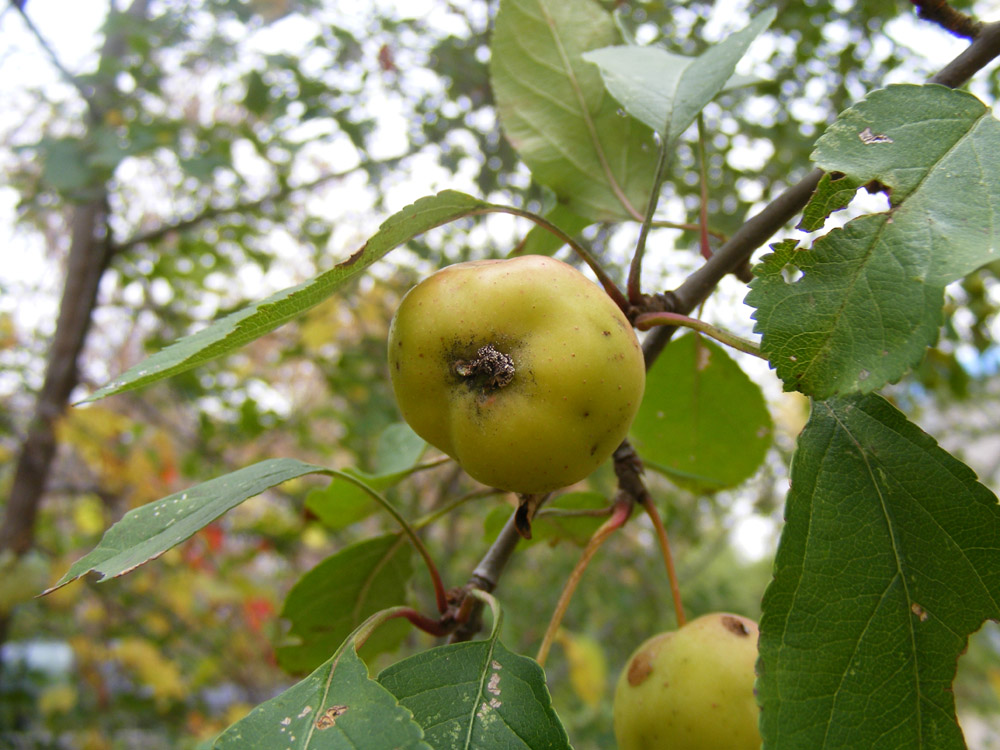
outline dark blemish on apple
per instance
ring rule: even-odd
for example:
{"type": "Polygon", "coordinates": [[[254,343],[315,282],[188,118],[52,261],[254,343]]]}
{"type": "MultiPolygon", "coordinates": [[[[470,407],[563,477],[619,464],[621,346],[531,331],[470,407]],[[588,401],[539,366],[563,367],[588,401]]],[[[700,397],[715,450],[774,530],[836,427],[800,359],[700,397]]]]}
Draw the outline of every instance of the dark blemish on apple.
{"type": "Polygon", "coordinates": [[[652,672],[652,656],[647,650],[635,656],[629,666],[627,678],[630,685],[634,687],[637,686],[646,680],[652,672]]]}
{"type": "Polygon", "coordinates": [[[590,453],[591,456],[595,455],[598,449],[598,444],[594,444],[591,448],[590,453]]]}
{"type": "Polygon", "coordinates": [[[603,336],[607,337],[611,335],[611,332],[607,330],[603,330],[602,333],[603,336]]]}
{"type": "Polygon", "coordinates": [[[478,349],[474,358],[468,359],[456,359],[452,364],[452,371],[468,383],[471,387],[482,390],[484,394],[498,390],[509,384],[516,374],[513,358],[509,355],[496,349],[491,343],[478,349]]]}
{"type": "Polygon", "coordinates": [[[721,624],[734,635],[741,637],[746,637],[750,635],[750,631],[742,621],[738,618],[733,616],[725,615],[720,618],[721,624]]]}

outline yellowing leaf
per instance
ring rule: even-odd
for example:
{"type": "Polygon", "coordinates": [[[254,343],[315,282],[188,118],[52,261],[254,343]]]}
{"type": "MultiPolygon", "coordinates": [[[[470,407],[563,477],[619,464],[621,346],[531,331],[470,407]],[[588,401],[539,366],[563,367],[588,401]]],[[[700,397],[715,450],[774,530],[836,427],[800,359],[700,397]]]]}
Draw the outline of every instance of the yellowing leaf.
{"type": "Polygon", "coordinates": [[[561,628],[557,634],[556,639],[564,649],[568,661],[570,682],[575,692],[586,705],[595,709],[604,698],[607,676],[607,665],[603,650],[598,641],[586,635],[574,634],[561,628]]]}
{"type": "Polygon", "coordinates": [[[337,300],[331,300],[308,312],[299,327],[299,336],[304,346],[309,353],[316,354],[320,352],[323,347],[338,343],[338,334],[344,326],[342,321],[337,320],[339,304],[337,300]]]}
{"type": "Polygon", "coordinates": [[[49,564],[39,553],[31,552],[19,557],[6,550],[0,555],[0,613],[7,612],[16,605],[29,600],[44,590],[49,577],[49,564]]]}
{"type": "Polygon", "coordinates": [[[151,688],[158,709],[162,711],[167,710],[172,702],[182,700],[187,692],[179,669],[175,664],[164,657],[157,646],[151,642],[142,638],[133,637],[123,639],[113,646],[111,650],[112,655],[123,667],[131,672],[143,684],[151,688]]]}
{"type": "Polygon", "coordinates": [[[94,536],[103,532],[107,525],[105,521],[103,504],[97,495],[89,494],[79,498],[74,505],[72,513],[74,523],[81,533],[88,536],[94,536]]]}
{"type": "Polygon", "coordinates": [[[45,687],[38,697],[38,709],[46,718],[55,714],[67,713],[76,706],[78,699],[78,694],[75,686],[70,684],[57,684],[45,687]]]}
{"type": "Polygon", "coordinates": [[[988,680],[998,700],[1000,700],[1000,669],[993,668],[988,671],[988,680]]]}

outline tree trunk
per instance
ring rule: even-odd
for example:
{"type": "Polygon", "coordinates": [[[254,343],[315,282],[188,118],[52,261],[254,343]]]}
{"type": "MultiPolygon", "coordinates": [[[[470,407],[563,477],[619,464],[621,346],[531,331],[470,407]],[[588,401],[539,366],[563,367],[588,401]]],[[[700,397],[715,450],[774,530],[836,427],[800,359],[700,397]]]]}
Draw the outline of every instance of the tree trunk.
{"type": "Polygon", "coordinates": [[[11,550],[20,556],[32,546],[35,519],[56,450],[55,423],[65,410],[71,393],[78,381],[78,358],[86,339],[97,297],[99,283],[110,257],[108,240],[99,229],[104,227],[104,209],[100,203],[89,203],[74,208],[70,226],[71,240],[65,282],[56,329],[49,353],[44,383],[37,399],[33,416],[19,455],[13,483],[0,530],[0,550],[11,550]]]}
{"type": "MultiPolygon", "coordinates": [[[[0,553],[9,550],[20,557],[34,544],[35,523],[57,448],[55,425],[67,408],[71,392],[78,382],[78,361],[91,325],[101,279],[110,261],[114,247],[107,219],[107,190],[103,185],[95,200],[73,206],[69,223],[70,243],[64,287],[54,335],[48,356],[44,380],[18,456],[14,478],[0,524],[0,553]]],[[[90,127],[100,123],[105,109],[115,95],[113,80],[96,85],[87,101],[90,127]]],[[[106,38],[101,50],[101,60],[115,59],[123,54],[127,43],[122,35],[113,35],[106,38]]],[[[148,13],[148,0],[135,0],[126,12],[136,18],[145,18],[148,13]]],[[[11,612],[0,615],[0,648],[9,635],[11,612]]],[[[39,38],[44,48],[52,55],[55,67],[66,72],[45,42],[39,38]]],[[[26,15],[26,21],[33,32],[38,33],[26,15]]]]}

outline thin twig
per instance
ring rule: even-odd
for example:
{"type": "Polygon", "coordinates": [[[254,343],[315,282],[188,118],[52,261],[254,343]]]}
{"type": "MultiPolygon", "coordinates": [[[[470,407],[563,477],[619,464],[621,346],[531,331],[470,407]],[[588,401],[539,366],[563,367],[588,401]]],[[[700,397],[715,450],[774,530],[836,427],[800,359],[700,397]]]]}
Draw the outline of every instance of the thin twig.
{"type": "Polygon", "coordinates": [[[975,41],[929,81],[955,88],[964,84],[975,74],[995,59],[1000,53],[1000,20],[983,26],[975,41]]]}
{"type": "Polygon", "coordinates": [[[623,492],[621,497],[616,502],[611,516],[595,531],[570,575],[563,589],[536,655],[536,661],[543,667],[569,604],[590,561],[609,536],[623,526],[631,514],[633,499],[623,492]]]}
{"type": "MultiPolygon", "coordinates": [[[[115,245],[116,252],[122,252],[136,246],[155,242],[172,233],[184,232],[202,224],[230,214],[239,213],[251,213],[268,203],[279,202],[298,192],[312,190],[334,180],[341,179],[357,172],[358,168],[326,174],[312,181],[296,185],[287,185],[281,189],[260,198],[223,207],[210,207],[191,217],[174,221],[148,231],[137,234],[115,245]]],[[[381,164],[394,165],[406,156],[393,158],[381,164]]]]}
{"type": "Polygon", "coordinates": [[[24,4],[11,1],[11,6],[18,10],[22,19],[33,36],[41,47],[52,64],[63,78],[78,92],[93,116],[97,114],[93,99],[94,92],[83,84],[63,63],[51,45],[25,11],[24,4]]]}
{"type": "Polygon", "coordinates": [[[680,592],[680,587],[667,534],[661,518],[650,496],[646,494],[641,503],[652,523],[658,539],[665,566],[675,610],[678,627],[682,627],[687,623],[680,592]]]}
{"type": "Polygon", "coordinates": [[[768,358],[761,353],[759,346],[754,342],[697,319],[676,313],[660,312],[662,313],[647,313],[637,316],[634,322],[636,327],[640,330],[647,330],[656,326],[686,327],[704,334],[730,347],[763,359],[768,358]]]}
{"type": "Polygon", "coordinates": [[[707,210],[708,202],[708,176],[705,141],[705,134],[704,119],[700,111],[697,117],[698,140],[697,144],[699,163],[700,198],[699,217],[699,234],[701,255],[707,260],[711,257],[712,251],[709,243],[707,230],[708,222],[707,210]]]}
{"type": "Polygon", "coordinates": [[[631,261],[627,285],[628,300],[635,305],[640,304],[642,299],[641,280],[641,271],[646,241],[655,211],[659,201],[659,195],[665,175],[668,161],[667,142],[662,136],[659,140],[658,156],[654,179],[646,209],[641,226],[634,253],[631,261]]]}

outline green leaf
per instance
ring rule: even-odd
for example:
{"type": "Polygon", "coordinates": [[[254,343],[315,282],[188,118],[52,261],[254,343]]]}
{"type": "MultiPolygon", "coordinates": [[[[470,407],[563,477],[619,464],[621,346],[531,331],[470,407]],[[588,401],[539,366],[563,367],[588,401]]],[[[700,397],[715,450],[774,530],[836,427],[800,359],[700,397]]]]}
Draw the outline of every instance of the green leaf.
{"type": "Polygon", "coordinates": [[[969,468],[954,458],[880,396],[868,395],[816,403],[795,455],[783,529],[772,580],[763,599],[758,692],[763,708],[761,725],[766,747],[941,749],[965,747],[956,719],[951,684],[968,636],[986,619],[1000,619],[1000,505],[969,468]]]}
{"type": "Polygon", "coordinates": [[[306,678],[281,694],[255,708],[249,715],[226,730],[214,743],[215,750],[351,750],[433,750],[422,740],[423,734],[410,713],[387,691],[368,676],[367,668],[355,652],[353,640],[344,643],[335,655],[306,678]]]}
{"type": "MultiPolygon", "coordinates": [[[[377,474],[370,474],[354,468],[345,468],[342,473],[359,479],[372,489],[381,492],[399,483],[419,468],[416,462],[426,449],[426,444],[405,422],[391,424],[379,437],[375,458],[377,474]]],[[[342,477],[335,477],[326,488],[313,489],[307,495],[305,503],[307,509],[313,513],[329,528],[335,530],[342,529],[367,517],[377,510],[378,505],[370,494],[356,484],[342,477]]]]}
{"type": "MultiPolygon", "coordinates": [[[[605,509],[609,508],[607,499],[602,494],[595,492],[572,492],[561,495],[546,505],[544,509],[534,518],[531,525],[532,538],[519,541],[519,547],[527,547],[543,541],[553,545],[565,539],[582,547],[608,516],[574,516],[560,515],[557,511],[572,511],[605,509]]],[[[495,540],[513,511],[508,505],[499,505],[491,510],[485,519],[483,539],[489,542],[495,540]]]]}
{"type": "Polygon", "coordinates": [[[246,92],[242,103],[253,115],[263,116],[271,106],[271,95],[270,88],[259,71],[253,70],[246,75],[246,92]]]}
{"type": "MultiPolygon", "coordinates": [[[[306,497],[305,506],[312,513],[327,527],[332,530],[341,530],[371,515],[377,509],[377,505],[370,495],[358,486],[342,478],[335,477],[327,487],[311,489],[306,497]]],[[[356,477],[377,491],[381,491],[393,483],[352,468],[345,468],[342,473],[356,477]]]]}
{"type": "MultiPolygon", "coordinates": [[[[755,18],[747,27],[712,46],[695,58],[675,54],[659,47],[615,46],[595,50],[583,54],[583,59],[596,64],[608,90],[630,114],[663,136],[669,146],[694,122],[698,114],[731,81],[736,66],[751,44],[774,20],[777,11],[770,9],[755,18]]],[[[745,79],[739,78],[733,83],[745,86],[745,79]]]]}
{"type": "Polygon", "coordinates": [[[490,74],[499,116],[508,140],[528,166],[536,180],[554,190],[572,212],[594,221],[610,221],[633,218],[645,210],[655,171],[654,146],[651,130],[619,110],[617,102],[606,92],[597,68],[581,59],[582,52],[622,42],[612,16],[591,0],[501,0],[496,19],[491,51],[490,74]],[[632,210],[622,206],[625,198],[632,210]]]}
{"type": "MultiPolygon", "coordinates": [[[[526,235],[516,250],[517,255],[552,255],[565,244],[560,238],[541,225],[535,225],[526,235]]],[[[591,220],[578,216],[562,204],[556,204],[544,217],[572,237],[576,236],[585,228],[593,223],[591,220]]]]}
{"type": "MultiPolygon", "coordinates": [[[[1000,217],[1000,124],[973,95],[939,86],[898,85],[876,92],[854,108],[845,111],[820,139],[813,155],[822,168],[844,174],[858,183],[887,188],[893,206],[889,212],[861,217],[817,240],[811,250],[797,250],[792,242],[779,243],[757,268],[746,303],[756,308],[757,331],[763,334],[761,347],[789,391],[797,389],[818,398],[849,392],[870,392],[899,379],[935,341],[942,318],[944,286],[996,258],[1000,217]],[[790,271],[802,271],[801,278],[791,279],[790,271]]],[[[818,200],[830,200],[825,192],[818,200]]]]}
{"type": "Polygon", "coordinates": [[[717,344],[696,334],[689,334],[675,340],[670,346],[669,356],[659,357],[648,374],[645,395],[631,430],[632,443],[648,466],[664,473],[679,485],[701,492],[710,492],[738,485],[753,475],[764,459],[772,439],[772,422],[761,390],[717,344]]]}
{"type": "Polygon", "coordinates": [[[72,565],[69,570],[46,594],[92,571],[99,573],[102,579],[124,575],[182,542],[243,501],[288,480],[312,473],[330,473],[326,469],[291,459],[270,459],[208,481],[187,490],[173,494],[130,511],[117,523],[107,530],[96,548],[72,565]]]}
{"type": "Polygon", "coordinates": [[[390,425],[379,435],[375,453],[375,472],[381,476],[401,474],[408,474],[423,454],[427,447],[426,442],[416,434],[406,422],[398,422],[390,425]]]}
{"type": "Polygon", "coordinates": [[[846,208],[854,198],[858,188],[863,184],[860,180],[839,174],[834,176],[827,172],[821,179],[809,202],[803,211],[802,218],[797,228],[810,232],[821,229],[829,215],[834,212],[846,208]]]}
{"type": "MultiPolygon", "coordinates": [[[[395,214],[383,223],[377,233],[358,251],[347,260],[312,280],[281,291],[270,297],[220,319],[199,332],[178,341],[148,358],[90,396],[86,401],[94,401],[107,396],[132,390],[191,369],[210,360],[229,353],[273,330],[323,301],[390,251],[429,229],[490,208],[490,204],[455,191],[445,191],[436,195],[423,198],[395,214]]],[[[507,210],[501,206],[492,206],[492,210],[507,210]]]]}
{"type": "Polygon", "coordinates": [[[42,181],[56,191],[71,196],[100,183],[103,178],[90,164],[89,146],[83,141],[77,138],[44,138],[38,144],[42,165],[42,181]]]}
{"type": "Polygon", "coordinates": [[[568,750],[570,746],[565,731],[553,709],[541,667],[533,660],[510,652],[497,640],[495,632],[489,640],[443,646],[417,654],[387,668],[379,674],[377,680],[413,712],[414,720],[423,727],[427,742],[437,750],[518,750],[568,750]]]}
{"type": "MultiPolygon", "coordinates": [[[[389,534],[358,542],[325,559],[299,580],[288,594],[280,615],[292,624],[285,641],[276,648],[277,659],[283,668],[294,673],[314,669],[329,657],[351,632],[373,613],[405,602],[407,583],[413,572],[411,562],[412,550],[407,539],[400,534],[389,534]]],[[[408,624],[403,619],[381,625],[364,645],[366,656],[397,648],[408,629],[408,624]]]]}

